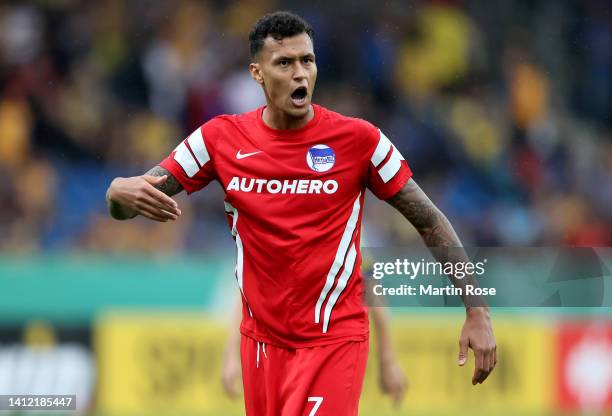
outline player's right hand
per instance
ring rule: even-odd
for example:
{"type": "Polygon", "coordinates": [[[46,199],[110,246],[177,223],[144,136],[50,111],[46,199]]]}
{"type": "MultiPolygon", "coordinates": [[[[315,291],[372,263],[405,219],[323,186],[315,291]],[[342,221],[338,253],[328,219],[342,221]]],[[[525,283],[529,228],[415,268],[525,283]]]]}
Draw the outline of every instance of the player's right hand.
{"type": "Polygon", "coordinates": [[[170,197],[153,186],[163,184],[167,179],[167,175],[159,177],[148,175],[125,178],[117,178],[112,181],[108,193],[109,200],[122,206],[138,214],[159,222],[166,222],[169,220],[176,220],[181,214],[178,204],[170,197]]]}

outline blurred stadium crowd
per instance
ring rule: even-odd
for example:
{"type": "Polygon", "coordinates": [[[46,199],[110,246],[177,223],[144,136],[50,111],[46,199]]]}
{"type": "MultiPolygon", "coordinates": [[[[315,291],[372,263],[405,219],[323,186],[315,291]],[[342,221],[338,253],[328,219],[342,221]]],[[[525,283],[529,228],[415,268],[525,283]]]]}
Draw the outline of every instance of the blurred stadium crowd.
{"type": "MultiPolygon", "coordinates": [[[[175,252],[181,250],[233,250],[222,209],[222,189],[216,185],[190,198],[179,197],[185,215],[175,224],[152,224],[144,220],[120,224],[105,215],[104,193],[112,177],[139,174],[153,166],[192,130],[216,114],[244,112],[263,104],[263,95],[248,73],[248,31],[260,15],[279,8],[296,11],[313,24],[319,75],[314,101],[343,113],[364,118],[379,126],[401,150],[415,173],[415,178],[453,222],[467,245],[612,245],[612,8],[606,0],[374,1],[216,1],[31,0],[0,3],[0,171],[5,179],[0,184],[0,249],[6,252],[58,250],[91,250],[107,252],[175,252]]],[[[386,214],[385,204],[370,203],[365,217],[369,244],[405,244],[416,238],[398,216],[386,214]]]]}

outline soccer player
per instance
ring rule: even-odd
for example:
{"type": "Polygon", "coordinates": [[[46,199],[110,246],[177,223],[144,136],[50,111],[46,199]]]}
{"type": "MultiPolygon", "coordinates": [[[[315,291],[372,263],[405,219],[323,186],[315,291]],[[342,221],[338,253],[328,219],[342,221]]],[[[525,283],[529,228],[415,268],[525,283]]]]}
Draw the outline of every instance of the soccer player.
{"type": "MultiPolygon", "coordinates": [[[[382,131],[364,120],[346,117],[311,102],[317,74],[311,27],[299,17],[289,12],[276,12],[260,18],[249,35],[251,56],[250,73],[265,93],[266,105],[246,114],[218,116],[199,127],[177,146],[171,154],[143,176],[114,179],[106,193],[110,214],[117,219],[128,219],[139,215],[162,222],[178,219],[182,212],[171,197],[184,189],[190,195],[216,179],[225,191],[225,210],[237,248],[235,275],[242,296],[241,357],[246,412],[248,416],[301,415],[356,415],[368,352],[369,322],[363,300],[364,280],[360,273],[360,226],[366,188],[401,212],[412,223],[429,247],[461,247],[461,243],[449,222],[414,181],[406,161],[382,131]]],[[[459,365],[465,364],[469,346],[476,356],[472,384],[483,383],[496,364],[496,346],[487,307],[468,307],[460,338],[459,365]]],[[[438,261],[457,261],[456,256],[445,258],[445,250],[435,251],[438,261]]]]}

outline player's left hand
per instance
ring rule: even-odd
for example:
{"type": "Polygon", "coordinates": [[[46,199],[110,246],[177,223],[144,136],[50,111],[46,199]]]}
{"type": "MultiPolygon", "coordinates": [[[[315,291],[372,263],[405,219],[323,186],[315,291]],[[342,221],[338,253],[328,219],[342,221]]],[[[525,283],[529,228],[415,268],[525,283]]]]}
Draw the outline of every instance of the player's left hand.
{"type": "Polygon", "coordinates": [[[398,407],[401,403],[407,388],[407,381],[404,372],[394,360],[381,364],[379,378],[380,388],[384,394],[390,394],[394,407],[398,407]]]}
{"type": "Polygon", "coordinates": [[[472,385],[482,384],[493,370],[497,362],[496,349],[496,343],[492,328],[492,326],[487,308],[481,307],[473,307],[467,310],[466,320],[463,326],[459,342],[460,348],[458,363],[461,367],[466,364],[468,357],[468,347],[474,351],[475,363],[475,368],[472,379],[472,385]]]}

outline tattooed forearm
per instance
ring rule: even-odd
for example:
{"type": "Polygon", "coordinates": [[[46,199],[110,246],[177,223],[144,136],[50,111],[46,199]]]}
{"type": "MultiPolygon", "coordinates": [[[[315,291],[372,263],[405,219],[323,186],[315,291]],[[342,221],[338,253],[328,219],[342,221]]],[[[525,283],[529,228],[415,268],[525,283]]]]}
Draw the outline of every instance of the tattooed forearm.
{"type": "MultiPolygon", "coordinates": [[[[445,216],[431,201],[413,180],[409,180],[399,193],[386,201],[396,208],[415,227],[438,262],[445,263],[467,263],[469,259],[458,237],[449,221],[445,216]]],[[[463,288],[468,284],[478,286],[473,276],[456,277],[449,274],[449,278],[455,287],[463,288]]],[[[469,296],[462,290],[462,298],[466,307],[475,306],[484,306],[484,300],[478,296],[469,296]]]]}
{"type": "Polygon", "coordinates": [[[396,208],[405,218],[409,220],[419,233],[428,247],[461,247],[461,243],[453,228],[448,220],[444,215],[431,201],[414,181],[410,180],[395,196],[386,201],[396,208]]]}
{"type": "Polygon", "coordinates": [[[184,189],[181,185],[171,173],[166,169],[160,166],[155,166],[146,173],[148,175],[159,177],[167,175],[167,179],[163,184],[154,185],[157,189],[169,196],[172,196],[182,191],[184,189]]]}

